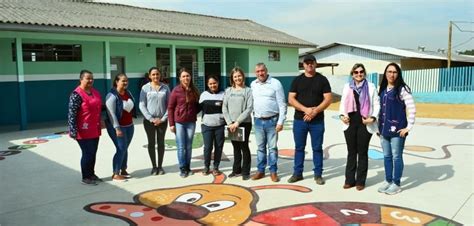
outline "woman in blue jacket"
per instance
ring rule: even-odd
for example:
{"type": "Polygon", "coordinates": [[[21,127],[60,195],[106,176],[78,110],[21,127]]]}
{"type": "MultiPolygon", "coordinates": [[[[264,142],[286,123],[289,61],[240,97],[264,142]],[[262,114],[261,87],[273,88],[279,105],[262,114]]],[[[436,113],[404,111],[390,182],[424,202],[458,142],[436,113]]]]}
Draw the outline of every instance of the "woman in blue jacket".
{"type": "Polygon", "coordinates": [[[409,132],[412,128],[415,122],[415,116],[416,112],[414,100],[410,89],[403,79],[401,68],[395,63],[389,63],[385,69],[383,78],[380,85],[379,94],[381,105],[378,124],[381,141],[381,145],[384,153],[385,181],[382,186],[377,191],[391,195],[401,192],[401,188],[400,181],[402,176],[404,165],[402,156],[406,138],[409,132]]]}
{"type": "Polygon", "coordinates": [[[123,73],[116,76],[113,82],[113,87],[107,95],[106,98],[107,119],[106,124],[107,131],[116,148],[116,152],[113,158],[113,170],[112,181],[123,181],[132,176],[126,171],[127,167],[128,149],[131,142],[134,132],[133,117],[136,117],[135,101],[132,95],[127,88],[128,86],[128,77],[123,73]]]}

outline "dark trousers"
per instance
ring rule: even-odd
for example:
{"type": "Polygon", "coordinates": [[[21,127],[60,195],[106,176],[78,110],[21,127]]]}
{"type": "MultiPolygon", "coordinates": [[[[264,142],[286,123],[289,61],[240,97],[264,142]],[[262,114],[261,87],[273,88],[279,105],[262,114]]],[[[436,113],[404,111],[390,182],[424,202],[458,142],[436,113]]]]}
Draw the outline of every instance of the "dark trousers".
{"type": "Polygon", "coordinates": [[[241,142],[239,141],[232,141],[234,158],[233,168],[232,172],[239,174],[246,175],[250,175],[251,161],[250,151],[249,146],[249,138],[252,127],[252,123],[244,123],[246,122],[239,124],[239,127],[244,127],[245,129],[245,140],[241,142]]]}
{"type": "Polygon", "coordinates": [[[81,167],[82,179],[88,179],[92,178],[95,174],[94,169],[95,166],[97,149],[98,149],[99,138],[93,138],[91,139],[83,139],[77,140],[82,152],[81,163],[81,167]]]}
{"type": "Polygon", "coordinates": [[[224,135],[224,125],[218,126],[213,127],[202,124],[201,128],[204,144],[204,165],[208,170],[210,166],[212,150],[214,149],[214,157],[213,168],[218,169],[220,164],[223,148],[225,138],[224,135]]]}
{"type": "Polygon", "coordinates": [[[344,133],[348,151],[346,168],[345,175],[345,184],[354,185],[365,185],[367,175],[368,165],[368,153],[369,143],[372,135],[367,130],[366,126],[360,122],[361,123],[351,123],[348,129],[344,133]]]}
{"type": "Polygon", "coordinates": [[[157,167],[155,151],[155,145],[158,144],[157,152],[158,154],[158,168],[161,168],[162,166],[164,156],[165,148],[165,136],[167,128],[167,121],[165,121],[156,126],[147,120],[145,119],[143,122],[144,128],[147,136],[148,144],[148,152],[151,162],[153,168],[157,167]]]}

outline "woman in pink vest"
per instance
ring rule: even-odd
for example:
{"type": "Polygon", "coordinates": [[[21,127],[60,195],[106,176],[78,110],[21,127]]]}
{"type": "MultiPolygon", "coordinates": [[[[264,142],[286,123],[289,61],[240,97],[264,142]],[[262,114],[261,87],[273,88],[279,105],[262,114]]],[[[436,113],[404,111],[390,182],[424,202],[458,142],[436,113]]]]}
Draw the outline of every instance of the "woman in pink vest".
{"type": "Polygon", "coordinates": [[[97,185],[97,183],[103,181],[94,174],[94,169],[96,158],[96,153],[98,148],[99,138],[101,134],[101,125],[100,121],[101,117],[101,113],[102,101],[100,93],[92,87],[94,79],[92,72],[83,69],[80,73],[80,84],[71,94],[69,101],[68,120],[69,136],[77,141],[82,151],[81,163],[82,183],[86,185],[97,185]]]}

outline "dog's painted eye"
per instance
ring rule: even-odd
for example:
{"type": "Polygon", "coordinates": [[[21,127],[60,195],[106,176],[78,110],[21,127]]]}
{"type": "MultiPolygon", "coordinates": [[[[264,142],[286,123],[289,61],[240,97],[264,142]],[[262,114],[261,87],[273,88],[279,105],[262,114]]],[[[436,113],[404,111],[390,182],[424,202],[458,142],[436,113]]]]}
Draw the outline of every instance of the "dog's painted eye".
{"type": "Polygon", "coordinates": [[[198,193],[187,193],[180,196],[175,200],[176,202],[193,203],[201,199],[202,195],[198,193]]]}
{"type": "Polygon", "coordinates": [[[221,200],[223,201],[217,201],[211,202],[201,205],[203,207],[207,209],[212,212],[224,209],[231,207],[235,205],[235,202],[233,201],[221,200]]]}

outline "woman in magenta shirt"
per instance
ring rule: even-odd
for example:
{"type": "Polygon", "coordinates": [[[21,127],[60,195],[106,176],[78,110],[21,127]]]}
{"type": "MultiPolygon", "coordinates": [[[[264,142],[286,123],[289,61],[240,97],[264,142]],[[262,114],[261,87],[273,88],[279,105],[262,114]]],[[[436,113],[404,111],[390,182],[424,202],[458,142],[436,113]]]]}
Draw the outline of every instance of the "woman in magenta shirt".
{"type": "Polygon", "coordinates": [[[70,137],[77,141],[82,151],[81,163],[82,183],[86,185],[97,185],[97,183],[103,181],[95,174],[94,169],[99,139],[101,132],[100,114],[101,114],[102,101],[100,93],[93,88],[93,82],[94,80],[92,72],[83,69],[80,73],[80,84],[70,95],[68,108],[68,127],[70,137]]]}

